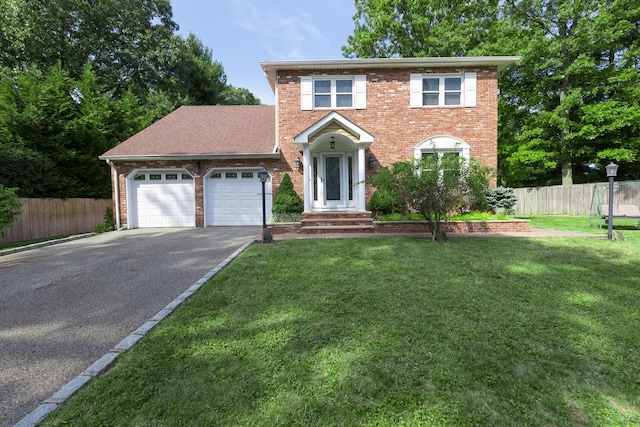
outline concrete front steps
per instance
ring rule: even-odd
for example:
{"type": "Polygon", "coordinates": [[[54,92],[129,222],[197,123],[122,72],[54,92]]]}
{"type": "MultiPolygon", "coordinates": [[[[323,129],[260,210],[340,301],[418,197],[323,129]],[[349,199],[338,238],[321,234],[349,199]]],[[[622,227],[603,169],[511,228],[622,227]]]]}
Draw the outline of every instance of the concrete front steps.
{"type": "Polygon", "coordinates": [[[375,229],[372,216],[370,212],[312,212],[308,213],[304,213],[301,222],[300,233],[309,234],[336,233],[375,233],[375,229]]]}

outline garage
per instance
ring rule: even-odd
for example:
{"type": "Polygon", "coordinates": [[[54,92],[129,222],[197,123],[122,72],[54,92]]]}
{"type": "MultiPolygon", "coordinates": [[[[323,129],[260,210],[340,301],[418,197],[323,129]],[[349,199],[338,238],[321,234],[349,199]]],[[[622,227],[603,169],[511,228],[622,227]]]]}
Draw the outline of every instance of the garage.
{"type": "MultiPolygon", "coordinates": [[[[258,174],[259,168],[252,169],[240,169],[212,171],[205,180],[206,192],[206,226],[239,225],[262,225],[262,185],[258,174]]],[[[271,179],[265,182],[267,221],[271,218],[272,199],[271,192],[271,179]]]]}
{"type": "Polygon", "coordinates": [[[158,170],[136,172],[131,181],[131,219],[133,228],[158,227],[195,227],[195,197],[193,177],[185,171],[177,170],[162,171],[158,170]]]}

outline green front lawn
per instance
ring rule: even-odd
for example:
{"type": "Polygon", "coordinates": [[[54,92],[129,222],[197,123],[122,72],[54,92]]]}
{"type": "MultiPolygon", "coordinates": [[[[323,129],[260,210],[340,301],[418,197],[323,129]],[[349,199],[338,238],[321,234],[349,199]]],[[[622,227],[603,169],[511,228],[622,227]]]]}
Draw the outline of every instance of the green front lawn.
{"type": "Polygon", "coordinates": [[[625,242],[591,238],[452,238],[448,245],[417,238],[381,238],[292,240],[268,245],[254,244],[117,362],[114,368],[95,380],[51,416],[44,425],[128,426],[221,425],[262,426],[400,426],[514,426],[535,425],[574,426],[627,426],[640,424],[640,267],[640,231],[625,231],[625,242]]]}

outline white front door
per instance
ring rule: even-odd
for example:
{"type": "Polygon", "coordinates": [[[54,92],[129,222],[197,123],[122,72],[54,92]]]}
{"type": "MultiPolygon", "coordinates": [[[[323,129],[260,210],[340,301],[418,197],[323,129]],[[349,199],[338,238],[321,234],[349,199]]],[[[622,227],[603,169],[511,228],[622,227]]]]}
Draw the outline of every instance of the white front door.
{"type": "Polygon", "coordinates": [[[355,207],[354,196],[354,153],[327,152],[325,153],[314,153],[312,161],[313,177],[313,208],[316,210],[348,210],[355,207]]]}

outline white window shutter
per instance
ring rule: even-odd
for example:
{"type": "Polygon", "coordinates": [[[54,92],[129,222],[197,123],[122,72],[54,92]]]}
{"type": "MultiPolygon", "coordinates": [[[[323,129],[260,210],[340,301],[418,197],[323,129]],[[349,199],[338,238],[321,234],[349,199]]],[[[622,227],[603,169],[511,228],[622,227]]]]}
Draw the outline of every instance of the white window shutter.
{"type": "Polygon", "coordinates": [[[464,73],[465,102],[464,100],[465,107],[476,107],[476,101],[477,97],[476,92],[476,73],[474,72],[464,73]]]}
{"type": "Polygon", "coordinates": [[[355,109],[366,109],[367,100],[366,97],[366,75],[356,75],[355,78],[355,109]]]}
{"type": "Polygon", "coordinates": [[[423,78],[422,74],[410,74],[410,108],[422,108],[422,82],[423,78]]]}
{"type": "Polygon", "coordinates": [[[301,110],[313,110],[313,82],[311,76],[300,76],[301,98],[301,110]]]}

